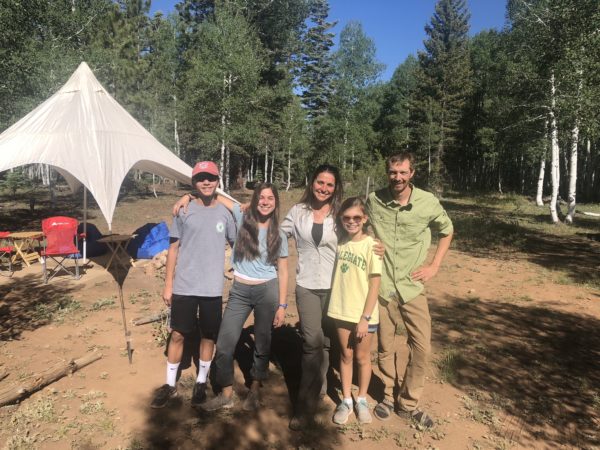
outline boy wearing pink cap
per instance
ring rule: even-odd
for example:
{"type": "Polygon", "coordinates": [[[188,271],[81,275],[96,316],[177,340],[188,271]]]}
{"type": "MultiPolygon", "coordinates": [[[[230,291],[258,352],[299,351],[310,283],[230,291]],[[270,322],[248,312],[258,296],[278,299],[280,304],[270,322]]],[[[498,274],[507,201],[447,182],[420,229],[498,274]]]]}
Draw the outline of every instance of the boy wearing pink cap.
{"type": "Polygon", "coordinates": [[[170,229],[170,244],[167,257],[165,283],[162,297],[166,305],[171,307],[171,334],[167,352],[167,366],[166,383],[156,391],[151,406],[157,408],[165,407],[170,398],[177,396],[176,381],[178,369],[182,358],[184,339],[198,331],[201,337],[199,370],[192,396],[192,406],[196,406],[206,400],[206,382],[211,363],[222,314],[223,271],[225,259],[225,245],[227,241],[232,247],[236,234],[235,222],[229,210],[216,200],[216,190],[219,180],[219,172],[215,162],[204,161],[196,164],[192,173],[192,184],[198,192],[196,201],[191,202],[187,212],[182,209],[174,219],[170,229]]]}

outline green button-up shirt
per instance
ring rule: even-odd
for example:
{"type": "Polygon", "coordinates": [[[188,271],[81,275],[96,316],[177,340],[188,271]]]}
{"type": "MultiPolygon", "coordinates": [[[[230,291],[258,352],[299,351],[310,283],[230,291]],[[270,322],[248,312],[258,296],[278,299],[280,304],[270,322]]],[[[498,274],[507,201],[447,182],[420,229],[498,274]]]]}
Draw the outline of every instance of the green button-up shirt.
{"type": "Polygon", "coordinates": [[[413,186],[408,205],[402,206],[394,200],[389,189],[385,188],[370,194],[367,201],[367,212],[374,231],[385,247],[384,264],[381,280],[379,294],[384,300],[400,300],[404,303],[408,302],[423,292],[424,288],[422,283],[411,279],[410,274],[425,262],[431,242],[431,231],[441,236],[447,236],[453,232],[452,222],[438,200],[434,195],[413,186]]]}

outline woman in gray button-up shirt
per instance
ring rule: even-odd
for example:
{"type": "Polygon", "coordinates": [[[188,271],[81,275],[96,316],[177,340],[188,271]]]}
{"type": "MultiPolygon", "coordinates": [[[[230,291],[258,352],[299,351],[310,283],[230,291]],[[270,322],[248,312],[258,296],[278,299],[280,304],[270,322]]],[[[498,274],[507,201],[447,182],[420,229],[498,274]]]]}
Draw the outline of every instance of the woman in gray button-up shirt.
{"type": "Polygon", "coordinates": [[[295,238],[298,255],[296,278],[296,300],[303,339],[302,371],[300,387],[294,415],[290,422],[290,428],[296,430],[304,428],[314,417],[318,404],[320,394],[325,394],[325,379],[329,364],[329,321],[326,314],[327,310],[337,246],[337,238],[335,230],[335,217],[342,199],[342,182],[339,171],[335,166],[321,165],[315,170],[300,202],[292,207],[280,227],[288,236],[295,238]]]}

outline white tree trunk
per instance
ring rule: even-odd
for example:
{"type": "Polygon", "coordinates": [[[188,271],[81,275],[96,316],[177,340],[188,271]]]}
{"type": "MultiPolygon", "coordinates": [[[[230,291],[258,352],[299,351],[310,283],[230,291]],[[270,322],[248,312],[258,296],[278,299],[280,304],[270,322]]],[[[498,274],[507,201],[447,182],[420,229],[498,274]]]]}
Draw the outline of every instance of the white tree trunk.
{"type": "Polygon", "coordinates": [[[251,157],[251,165],[249,175],[249,180],[251,183],[254,179],[254,157],[251,157]]]}
{"type": "Polygon", "coordinates": [[[575,213],[576,205],[576,196],[577,174],[578,143],[579,135],[579,120],[577,119],[572,131],[571,150],[570,157],[569,180],[568,203],[568,212],[565,221],[569,224],[573,224],[573,217],[575,213]]]}
{"type": "Polygon", "coordinates": [[[290,190],[291,184],[291,146],[292,138],[290,134],[288,145],[287,172],[287,177],[286,192],[290,190]]]}
{"type": "Polygon", "coordinates": [[[225,170],[224,168],[225,176],[225,191],[229,193],[230,185],[230,148],[227,146],[225,150],[225,170]]]}
{"type": "Polygon", "coordinates": [[[273,150],[271,159],[270,176],[270,183],[273,183],[273,173],[275,162],[275,151],[273,150]]]}
{"type": "Polygon", "coordinates": [[[569,177],[568,204],[568,211],[565,222],[572,225],[576,207],[577,172],[578,152],[579,128],[579,98],[582,87],[583,70],[578,70],[577,72],[579,79],[577,94],[578,105],[575,119],[575,123],[571,135],[571,150],[570,154],[569,177]]]}
{"type": "Polygon", "coordinates": [[[264,171],[263,178],[264,182],[267,182],[268,180],[268,145],[265,145],[265,150],[264,167],[264,171]]]}
{"type": "Polygon", "coordinates": [[[552,194],[550,204],[551,219],[553,223],[558,223],[559,221],[557,210],[558,193],[560,182],[560,157],[557,122],[555,114],[556,102],[556,98],[555,79],[554,72],[552,72],[550,81],[551,89],[551,106],[549,114],[550,122],[551,150],[551,170],[552,194]]]}
{"type": "Polygon", "coordinates": [[[155,198],[158,198],[156,191],[155,178],[155,174],[152,174],[152,188],[153,194],[155,198]]]}
{"type": "Polygon", "coordinates": [[[545,132],[544,147],[544,151],[541,157],[537,188],[536,203],[537,206],[543,206],[543,187],[545,174],[546,162],[546,155],[548,139],[548,122],[546,119],[544,127],[545,132]]]}
{"type": "Polygon", "coordinates": [[[345,120],[345,124],[343,140],[343,144],[342,163],[342,168],[345,169],[346,167],[346,158],[348,139],[348,128],[349,126],[348,113],[346,113],[345,120]]]}
{"type": "Polygon", "coordinates": [[[543,206],[543,187],[545,174],[546,158],[544,153],[541,157],[539,174],[537,187],[536,204],[538,206],[543,206]]]}
{"type": "Polygon", "coordinates": [[[222,127],[221,132],[220,158],[220,179],[219,183],[221,189],[224,189],[224,175],[225,157],[226,145],[225,140],[226,118],[225,114],[222,114],[221,119],[221,123],[222,127]]]}
{"type": "Polygon", "coordinates": [[[178,124],[176,111],[177,111],[177,95],[173,96],[174,102],[175,117],[174,118],[174,130],[173,128],[174,133],[175,151],[177,156],[181,158],[180,141],[178,133],[178,124]]]}

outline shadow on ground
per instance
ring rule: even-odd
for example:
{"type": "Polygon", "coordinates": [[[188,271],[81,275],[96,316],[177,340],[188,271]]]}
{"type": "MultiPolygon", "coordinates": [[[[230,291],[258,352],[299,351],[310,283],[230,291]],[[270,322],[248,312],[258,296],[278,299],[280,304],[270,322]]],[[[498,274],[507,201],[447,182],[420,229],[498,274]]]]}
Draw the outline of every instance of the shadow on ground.
{"type": "Polygon", "coordinates": [[[247,412],[242,410],[242,402],[247,392],[249,373],[252,364],[253,344],[252,325],[243,330],[235,354],[235,359],[244,377],[245,385],[234,385],[239,402],[232,410],[210,414],[194,410],[190,405],[191,392],[194,380],[182,378],[178,386],[179,397],[170,403],[166,408],[154,410],[145,405],[141,405],[147,412],[146,428],[133,440],[132,447],[150,449],[282,449],[301,447],[307,449],[332,449],[339,446],[338,433],[335,427],[328,422],[300,432],[294,432],[287,428],[292,409],[291,401],[298,389],[300,373],[300,362],[302,342],[296,328],[289,325],[273,331],[271,359],[277,368],[271,370],[270,376],[262,391],[262,408],[256,412],[247,412]]]}
{"type": "Polygon", "coordinates": [[[459,250],[478,256],[504,258],[517,256],[551,270],[564,271],[573,282],[598,284],[600,277],[600,267],[598,263],[600,254],[600,242],[590,237],[595,235],[600,228],[600,220],[581,217],[577,217],[576,224],[577,234],[567,236],[535,230],[522,224],[529,222],[548,222],[547,216],[539,213],[509,212],[489,206],[477,205],[468,205],[448,201],[443,204],[452,219],[456,233],[454,244],[459,250]]]}
{"type": "Polygon", "coordinates": [[[522,430],[547,442],[549,447],[568,445],[577,448],[596,448],[600,443],[600,319],[532,306],[473,300],[450,297],[446,306],[432,305],[435,340],[446,348],[445,369],[449,381],[458,388],[466,392],[475,390],[485,396],[488,403],[516,417],[519,423],[501,431],[504,437],[518,441],[522,430]]]}
{"type": "Polygon", "coordinates": [[[56,319],[60,319],[61,315],[79,306],[69,295],[79,288],[56,278],[48,284],[44,285],[41,274],[16,275],[6,283],[0,285],[0,341],[19,339],[24,331],[31,331],[47,324],[56,319]]]}

